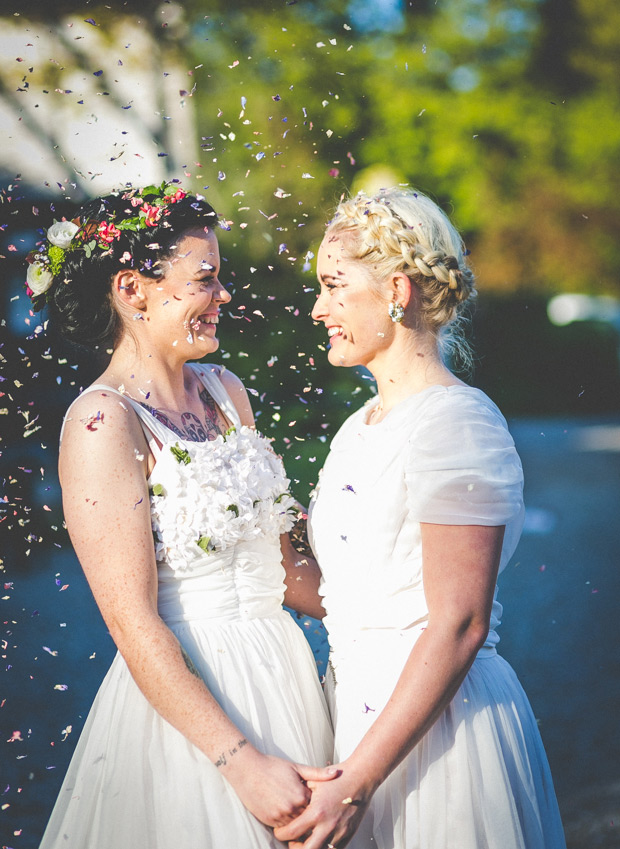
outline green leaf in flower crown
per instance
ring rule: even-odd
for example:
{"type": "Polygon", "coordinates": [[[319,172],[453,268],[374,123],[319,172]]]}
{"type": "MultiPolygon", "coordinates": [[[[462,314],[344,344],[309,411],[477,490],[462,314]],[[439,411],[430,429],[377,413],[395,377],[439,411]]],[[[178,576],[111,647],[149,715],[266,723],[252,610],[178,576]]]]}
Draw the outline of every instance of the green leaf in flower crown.
{"type": "Polygon", "coordinates": [[[150,494],[153,496],[161,496],[166,495],[162,484],[158,483],[150,487],[150,494]]]}
{"type": "Polygon", "coordinates": [[[211,538],[203,535],[196,542],[199,548],[201,548],[204,552],[208,553],[214,549],[214,547],[211,542],[211,538]]]}
{"type": "Polygon", "coordinates": [[[90,257],[92,253],[97,244],[94,240],[87,243],[84,243],[84,252],[87,258],[91,258],[90,257]]]}
{"type": "Polygon", "coordinates": [[[226,509],[234,513],[237,518],[239,515],[239,508],[234,504],[229,504],[226,509]]]}
{"type": "Polygon", "coordinates": [[[118,230],[130,230],[135,231],[140,228],[140,220],[139,215],[135,217],[126,219],[116,224],[118,230]]]}
{"type": "Polygon", "coordinates": [[[186,449],[181,448],[177,442],[175,445],[171,446],[170,450],[177,460],[177,462],[182,463],[186,465],[191,462],[191,457],[189,453],[186,449]]]}
{"type": "Polygon", "coordinates": [[[143,198],[149,195],[158,195],[160,191],[155,185],[149,185],[151,186],[144,187],[139,195],[143,198]]]}

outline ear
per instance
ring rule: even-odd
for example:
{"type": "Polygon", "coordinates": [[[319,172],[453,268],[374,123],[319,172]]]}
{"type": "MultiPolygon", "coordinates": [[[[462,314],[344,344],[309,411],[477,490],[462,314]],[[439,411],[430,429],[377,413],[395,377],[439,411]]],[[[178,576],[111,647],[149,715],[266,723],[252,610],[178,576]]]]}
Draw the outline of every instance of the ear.
{"type": "Polygon", "coordinates": [[[401,304],[405,310],[413,297],[412,284],[406,274],[399,272],[392,275],[389,281],[388,289],[391,299],[401,304]]]}
{"type": "Polygon", "coordinates": [[[128,307],[134,310],[141,310],[145,308],[146,304],[145,278],[135,271],[128,269],[117,272],[114,276],[112,282],[112,292],[119,305],[128,307]]]}

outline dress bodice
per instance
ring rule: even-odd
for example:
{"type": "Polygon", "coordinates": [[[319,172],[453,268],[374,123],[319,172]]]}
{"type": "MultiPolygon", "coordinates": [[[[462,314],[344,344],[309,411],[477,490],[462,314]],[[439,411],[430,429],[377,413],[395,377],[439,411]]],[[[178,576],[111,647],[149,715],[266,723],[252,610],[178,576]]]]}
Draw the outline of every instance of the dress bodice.
{"type": "MultiPolygon", "coordinates": [[[[350,416],[334,439],[318,483],[309,519],[311,541],[323,575],[321,591],[327,613],[324,622],[329,632],[334,664],[354,643],[361,648],[366,635],[379,632],[407,651],[429,620],[422,574],[421,523],[506,525],[500,568],[504,568],[516,546],[523,522],[522,467],[504,419],[495,405],[479,390],[461,386],[435,386],[399,403],[378,425],[366,425],[368,406],[350,416]]],[[[499,639],[494,630],[499,623],[502,608],[495,600],[486,648],[491,649],[499,639]]]]}
{"type": "MultiPolygon", "coordinates": [[[[268,439],[252,428],[243,425],[214,367],[195,363],[192,367],[232,426],[227,433],[212,440],[197,442],[181,439],[135,400],[123,393],[123,403],[128,403],[139,417],[156,461],[149,478],[150,509],[158,573],[158,609],[164,620],[253,618],[272,614],[281,608],[284,590],[284,575],[278,536],[292,528],[293,500],[288,491],[289,484],[281,460],[274,452],[268,439]]],[[[96,384],[85,391],[103,389],[121,394],[110,387],[96,384]]]]}

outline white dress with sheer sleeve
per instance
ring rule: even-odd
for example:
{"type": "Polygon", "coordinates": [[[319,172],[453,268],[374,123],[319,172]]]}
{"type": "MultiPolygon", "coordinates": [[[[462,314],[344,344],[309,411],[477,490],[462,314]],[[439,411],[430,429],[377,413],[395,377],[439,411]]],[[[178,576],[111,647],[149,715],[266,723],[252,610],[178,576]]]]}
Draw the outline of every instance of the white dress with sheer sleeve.
{"type": "MultiPolygon", "coordinates": [[[[242,424],[213,366],[194,365],[198,375],[234,429],[225,436],[199,443],[181,440],[140,405],[123,395],[118,403],[136,410],[157,460],[150,478],[151,510],[158,574],[158,609],[220,705],[244,735],[260,751],[302,763],[325,765],[332,756],[333,735],[312,652],[301,630],[282,606],[285,581],[278,536],[290,527],[288,482],[281,462],[265,437],[242,424]]],[[[271,831],[251,815],[211,761],[156,712],[137,687],[121,655],[117,654],[92,706],[42,842],[40,849],[283,849],[271,831]]],[[[107,386],[93,386],[103,391],[116,392],[107,386]]]]}
{"type": "MultiPolygon", "coordinates": [[[[378,425],[366,425],[368,406],[351,415],[334,439],[310,511],[311,540],[323,574],[322,587],[331,652],[326,688],[335,729],[335,762],[348,758],[388,701],[407,658],[429,619],[423,580],[420,523],[505,526],[500,572],[514,553],[523,525],[522,468],[504,418],[494,404],[479,389],[433,386],[395,406],[378,425]]],[[[494,600],[488,637],[454,699],[421,741],[378,789],[350,849],[562,849],[565,843],[547,760],[531,707],[511,667],[496,652],[502,606],[494,600]]]]}

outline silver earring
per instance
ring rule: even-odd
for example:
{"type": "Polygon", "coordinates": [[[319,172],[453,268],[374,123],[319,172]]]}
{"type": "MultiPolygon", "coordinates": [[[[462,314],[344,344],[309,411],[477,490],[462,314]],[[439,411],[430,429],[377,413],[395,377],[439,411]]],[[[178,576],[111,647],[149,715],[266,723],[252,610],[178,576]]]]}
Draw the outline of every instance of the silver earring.
{"type": "Polygon", "coordinates": [[[390,302],[388,310],[392,322],[397,323],[401,323],[403,320],[405,312],[404,308],[401,303],[395,302],[390,302]]]}

